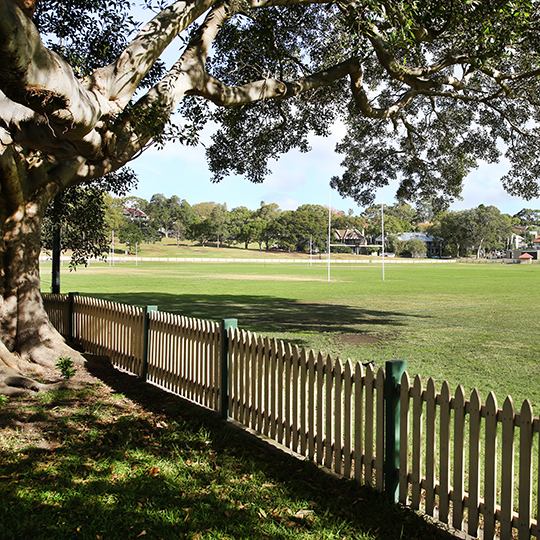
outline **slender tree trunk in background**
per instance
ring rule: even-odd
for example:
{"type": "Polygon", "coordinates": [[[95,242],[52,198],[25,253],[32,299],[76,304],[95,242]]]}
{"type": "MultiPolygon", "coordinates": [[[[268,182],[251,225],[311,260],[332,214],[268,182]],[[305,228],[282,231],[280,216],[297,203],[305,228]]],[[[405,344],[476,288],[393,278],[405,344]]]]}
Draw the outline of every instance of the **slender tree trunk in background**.
{"type": "Polygon", "coordinates": [[[52,279],[51,292],[54,294],[60,294],[60,277],[61,255],[61,242],[60,227],[55,227],[53,235],[52,262],[52,279]]]}
{"type": "MultiPolygon", "coordinates": [[[[60,294],[60,277],[61,255],[61,223],[55,223],[53,233],[52,260],[52,281],[51,290],[52,294],[60,294]]],[[[56,208],[61,204],[59,199],[57,196],[54,203],[56,208]]]]}

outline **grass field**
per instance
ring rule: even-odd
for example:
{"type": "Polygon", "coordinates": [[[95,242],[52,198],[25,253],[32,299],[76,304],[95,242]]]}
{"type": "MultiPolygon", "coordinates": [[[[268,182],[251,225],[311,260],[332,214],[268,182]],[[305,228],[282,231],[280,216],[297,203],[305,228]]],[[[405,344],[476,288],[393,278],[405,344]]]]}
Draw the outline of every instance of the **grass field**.
{"type": "MultiPolygon", "coordinates": [[[[537,415],[540,410],[540,320],[538,310],[539,265],[467,264],[387,264],[383,283],[381,264],[333,265],[329,284],[326,265],[309,265],[307,259],[305,264],[169,263],[125,263],[114,266],[96,264],[70,273],[65,265],[62,275],[62,292],[77,291],[82,294],[137,305],[157,304],[160,310],[207,319],[238,318],[240,327],[354,361],[374,361],[377,367],[392,359],[407,359],[409,374],[435,378],[438,388],[443,380],[448,380],[454,388],[461,383],[467,391],[478,386],[484,402],[489,391],[494,390],[500,406],[508,394],[518,403],[529,397],[537,415]]],[[[48,292],[50,285],[50,264],[42,265],[43,290],[48,292]]]]}

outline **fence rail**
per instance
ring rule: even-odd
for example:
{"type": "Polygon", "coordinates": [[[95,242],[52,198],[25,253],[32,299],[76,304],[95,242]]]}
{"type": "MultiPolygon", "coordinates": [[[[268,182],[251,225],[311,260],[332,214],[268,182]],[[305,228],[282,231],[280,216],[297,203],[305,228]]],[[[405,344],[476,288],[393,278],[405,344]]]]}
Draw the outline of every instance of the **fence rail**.
{"type": "Polygon", "coordinates": [[[340,360],[236,328],[236,324],[222,324],[141,308],[74,295],[67,296],[43,294],[44,305],[54,326],[90,352],[109,356],[116,367],[145,378],[148,382],[230,417],[340,475],[387,492],[390,497],[474,537],[510,539],[540,538],[538,520],[540,499],[538,478],[540,418],[534,417],[531,404],[527,399],[517,413],[509,396],[500,409],[492,392],[484,405],[476,389],[468,399],[461,384],[453,395],[446,381],[438,392],[434,380],[429,378],[425,387],[419,375],[412,382],[407,371],[396,381],[393,362],[387,363],[387,371],[340,360]]]}

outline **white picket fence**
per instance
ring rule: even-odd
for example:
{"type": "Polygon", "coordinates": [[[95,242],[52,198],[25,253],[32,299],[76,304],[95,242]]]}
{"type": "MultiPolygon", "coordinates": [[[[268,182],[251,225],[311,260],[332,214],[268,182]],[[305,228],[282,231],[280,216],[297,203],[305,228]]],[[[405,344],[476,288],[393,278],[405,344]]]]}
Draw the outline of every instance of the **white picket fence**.
{"type": "Polygon", "coordinates": [[[476,389],[468,399],[460,385],[453,396],[446,381],[437,392],[434,379],[429,379],[425,388],[418,375],[412,384],[406,371],[396,389],[400,409],[397,419],[400,441],[398,470],[385,469],[385,422],[390,417],[385,396],[386,375],[383,369],[336,359],[236,328],[225,331],[216,323],[79,296],[71,297],[71,308],[67,296],[43,295],[45,306],[53,323],[65,336],[69,327],[73,340],[92,353],[109,356],[118,368],[143,377],[149,382],[195,403],[222,413],[344,477],[353,479],[383,491],[394,474],[398,475],[398,501],[474,537],[512,539],[539,538],[539,444],[540,420],[534,416],[530,402],[526,400],[518,413],[509,397],[501,410],[492,392],[484,405],[476,389]]]}

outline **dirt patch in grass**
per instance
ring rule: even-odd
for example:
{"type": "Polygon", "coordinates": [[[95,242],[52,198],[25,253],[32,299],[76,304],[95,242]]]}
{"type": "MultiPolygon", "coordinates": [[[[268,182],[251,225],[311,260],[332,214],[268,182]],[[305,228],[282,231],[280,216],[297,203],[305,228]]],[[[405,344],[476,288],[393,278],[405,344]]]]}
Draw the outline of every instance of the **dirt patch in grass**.
{"type": "Polygon", "coordinates": [[[357,333],[359,334],[345,334],[336,336],[336,339],[346,345],[354,346],[359,345],[370,345],[378,343],[381,341],[381,337],[367,334],[357,333]]]}

